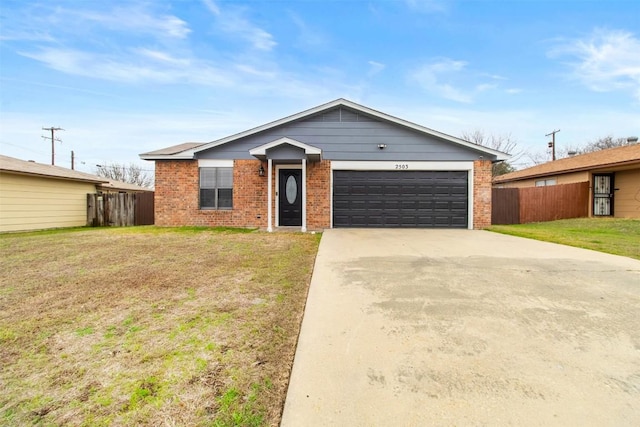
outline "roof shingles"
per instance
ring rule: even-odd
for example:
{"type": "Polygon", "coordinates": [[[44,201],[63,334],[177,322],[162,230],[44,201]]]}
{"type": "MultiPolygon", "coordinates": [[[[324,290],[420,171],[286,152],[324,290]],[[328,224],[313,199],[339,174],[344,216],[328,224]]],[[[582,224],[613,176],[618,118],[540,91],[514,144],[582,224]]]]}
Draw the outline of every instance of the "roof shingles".
{"type": "Polygon", "coordinates": [[[97,184],[104,190],[143,191],[153,191],[152,189],[141,187],[137,185],[131,184],[110,179],[57,166],[38,163],[31,161],[26,161],[7,156],[0,155],[0,171],[25,175],[32,175],[66,180],[87,182],[97,184]]]}
{"type": "Polygon", "coordinates": [[[566,158],[549,162],[503,175],[494,178],[493,184],[503,183],[538,177],[553,175],[592,169],[599,169],[637,163],[640,165],[640,144],[634,144],[634,145],[612,148],[566,158]]]}
{"type": "Polygon", "coordinates": [[[31,175],[36,175],[70,180],[83,181],[97,183],[108,183],[108,179],[85,173],[57,166],[43,164],[30,161],[26,161],[2,155],[0,155],[0,170],[10,172],[31,175]]]}

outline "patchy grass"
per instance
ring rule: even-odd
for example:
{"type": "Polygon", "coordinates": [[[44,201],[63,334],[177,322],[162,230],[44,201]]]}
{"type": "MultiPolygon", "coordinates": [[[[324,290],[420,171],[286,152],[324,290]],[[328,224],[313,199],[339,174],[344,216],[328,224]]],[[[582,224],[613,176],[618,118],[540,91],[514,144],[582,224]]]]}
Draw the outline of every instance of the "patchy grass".
{"type": "Polygon", "coordinates": [[[579,218],[546,222],[512,225],[495,225],[489,228],[490,231],[557,243],[640,259],[640,220],[632,219],[597,218],[579,218]]]}
{"type": "Polygon", "coordinates": [[[293,233],[265,233],[249,230],[223,229],[135,227],[131,228],[87,229],[0,235],[0,425],[146,425],[259,426],[279,423],[299,328],[320,235],[293,233]]]}

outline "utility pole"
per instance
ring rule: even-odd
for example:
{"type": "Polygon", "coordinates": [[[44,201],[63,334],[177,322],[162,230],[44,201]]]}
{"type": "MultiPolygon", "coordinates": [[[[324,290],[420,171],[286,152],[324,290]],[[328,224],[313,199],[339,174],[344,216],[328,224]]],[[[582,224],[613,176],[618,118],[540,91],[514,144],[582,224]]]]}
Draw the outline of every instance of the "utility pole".
{"type": "Polygon", "coordinates": [[[75,164],[75,157],[74,152],[75,151],[71,150],[71,168],[72,170],[76,169],[74,168],[75,164]]]}
{"type": "Polygon", "coordinates": [[[552,131],[544,136],[552,136],[552,141],[548,143],[549,148],[552,148],[552,160],[555,161],[556,159],[556,153],[555,134],[559,132],[561,130],[560,129],[552,131]]]}
{"type": "Polygon", "coordinates": [[[42,130],[46,130],[51,132],[51,137],[42,136],[43,139],[50,139],[51,141],[51,164],[55,166],[55,144],[54,146],[55,141],[62,142],[62,140],[58,138],[55,138],[55,131],[63,130],[64,131],[65,130],[59,127],[52,127],[54,126],[47,128],[43,127],[42,130]]]}

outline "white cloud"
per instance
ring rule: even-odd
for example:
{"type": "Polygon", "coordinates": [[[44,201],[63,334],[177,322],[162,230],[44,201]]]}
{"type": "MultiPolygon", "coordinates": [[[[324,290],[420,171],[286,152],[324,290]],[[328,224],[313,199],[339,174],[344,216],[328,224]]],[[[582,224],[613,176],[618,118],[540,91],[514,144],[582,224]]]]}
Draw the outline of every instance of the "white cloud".
{"type": "Polygon", "coordinates": [[[246,74],[266,79],[272,79],[277,77],[277,73],[273,71],[265,70],[264,67],[259,68],[246,64],[237,64],[236,69],[246,74]]]}
{"type": "Polygon", "coordinates": [[[136,48],[131,50],[137,54],[162,63],[167,63],[173,65],[186,66],[190,65],[191,60],[185,59],[177,58],[170,54],[170,53],[152,49],[142,48],[136,48]]]}
{"type": "Polygon", "coordinates": [[[476,86],[475,91],[478,92],[484,92],[490,90],[496,89],[498,86],[499,85],[486,83],[484,84],[480,84],[476,86]]]}
{"type": "Polygon", "coordinates": [[[419,84],[423,89],[436,94],[444,98],[459,102],[466,103],[472,102],[472,97],[470,93],[460,89],[456,88],[449,83],[441,81],[451,74],[462,71],[468,64],[463,61],[456,61],[448,58],[444,58],[438,61],[424,65],[410,73],[410,78],[419,84]]]}
{"type": "Polygon", "coordinates": [[[550,57],[569,57],[569,65],[572,70],[572,76],[592,90],[604,92],[616,90],[631,90],[639,101],[640,99],[640,40],[631,33],[626,31],[596,29],[588,38],[567,41],[560,44],[549,52],[550,57]]]}
{"type": "MultiPolygon", "coordinates": [[[[446,99],[466,104],[473,103],[477,97],[481,94],[500,89],[500,82],[508,80],[507,78],[499,75],[476,71],[467,69],[469,64],[465,61],[446,58],[440,58],[434,61],[421,65],[409,73],[409,79],[428,92],[446,99]]],[[[504,91],[511,94],[515,92],[504,91]]]]}
{"type": "Polygon", "coordinates": [[[17,49],[18,54],[37,61],[50,68],[66,74],[122,83],[158,83],[163,84],[184,83],[225,88],[238,86],[240,90],[254,90],[261,85],[268,87],[278,85],[305,85],[281,69],[276,62],[263,55],[256,55],[257,51],[268,53],[277,45],[271,34],[255,25],[246,17],[248,9],[234,6],[221,8],[212,0],[203,0],[204,7],[215,16],[214,21],[220,30],[236,39],[247,41],[250,47],[244,50],[233,47],[206,49],[204,55],[195,49],[188,37],[191,32],[188,24],[176,16],[157,10],[154,2],[120,2],[114,7],[109,4],[87,3],[75,9],[39,4],[30,9],[26,8],[15,11],[15,19],[10,19],[11,28],[2,33],[13,42],[27,42],[17,49]],[[32,31],[38,27],[48,28],[46,33],[32,31]],[[42,43],[33,44],[34,39],[42,43]],[[268,67],[269,62],[276,64],[268,67]]]}
{"type": "Polygon", "coordinates": [[[48,18],[49,24],[62,30],[74,30],[81,26],[93,26],[97,25],[113,31],[142,34],[149,34],[163,38],[174,38],[183,39],[187,37],[191,31],[186,22],[174,15],[158,15],[147,9],[142,5],[132,5],[125,7],[117,7],[110,10],[102,11],[83,9],[69,9],[57,8],[48,18]]]}
{"type": "Polygon", "coordinates": [[[55,42],[55,38],[50,35],[47,31],[39,30],[15,29],[5,27],[0,35],[0,40],[5,41],[24,41],[47,42],[55,42]]]}
{"type": "Polygon", "coordinates": [[[217,16],[220,15],[220,10],[216,3],[212,0],[202,0],[203,3],[208,10],[213,14],[217,16]]]}
{"type": "Polygon", "coordinates": [[[96,34],[102,35],[104,31],[115,33],[116,37],[123,35],[129,39],[142,35],[163,41],[187,38],[191,31],[187,23],[174,15],[157,13],[146,3],[124,3],[114,8],[108,3],[83,2],[74,9],[47,3],[34,3],[29,7],[12,9],[7,17],[3,17],[1,40],[15,42],[35,42],[63,44],[95,44],[101,46],[108,45],[114,34],[96,38],[96,34]]]}
{"type": "Polygon", "coordinates": [[[222,31],[233,36],[247,41],[255,49],[265,51],[271,51],[277,44],[272,35],[250,21],[246,16],[246,9],[242,7],[230,7],[222,9],[212,0],[203,0],[203,4],[216,18],[216,24],[222,31]]]}
{"type": "Polygon", "coordinates": [[[383,71],[386,67],[386,65],[382,63],[375,61],[368,61],[369,69],[367,73],[368,76],[371,77],[383,71]]]}
{"type": "Polygon", "coordinates": [[[327,43],[326,36],[318,30],[311,26],[297,14],[290,11],[289,14],[291,20],[298,30],[299,34],[298,35],[297,44],[304,48],[311,48],[316,49],[323,46],[327,43]]]}
{"type": "Polygon", "coordinates": [[[138,83],[152,82],[161,83],[169,83],[190,82],[211,86],[215,85],[228,86],[234,82],[234,78],[229,73],[216,68],[206,63],[192,63],[187,60],[174,59],[169,55],[158,51],[139,49],[135,52],[152,60],[146,63],[139,55],[116,55],[91,53],[74,49],[52,48],[43,48],[37,52],[20,52],[21,55],[41,62],[51,68],[64,73],[119,82],[138,83]]]}
{"type": "Polygon", "coordinates": [[[259,50],[268,51],[275,47],[277,44],[270,33],[254,25],[239,13],[233,13],[229,14],[225,14],[220,21],[221,28],[226,32],[232,34],[248,41],[252,46],[254,48],[259,50]]]}
{"type": "Polygon", "coordinates": [[[416,11],[429,13],[440,12],[446,12],[449,8],[450,0],[405,0],[405,2],[409,8],[416,11]]]}
{"type": "Polygon", "coordinates": [[[500,75],[494,74],[486,74],[486,78],[487,77],[493,80],[509,80],[505,77],[500,75]]]}

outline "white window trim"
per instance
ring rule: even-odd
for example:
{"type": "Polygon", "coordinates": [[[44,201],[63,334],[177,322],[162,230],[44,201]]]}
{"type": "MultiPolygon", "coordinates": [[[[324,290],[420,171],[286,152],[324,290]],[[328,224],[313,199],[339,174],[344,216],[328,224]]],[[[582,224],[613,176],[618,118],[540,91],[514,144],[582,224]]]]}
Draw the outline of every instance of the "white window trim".
{"type": "Polygon", "coordinates": [[[198,167],[200,168],[213,167],[227,167],[232,168],[234,165],[234,161],[232,160],[207,159],[199,159],[198,162],[198,167]]]}
{"type": "MultiPolygon", "coordinates": [[[[214,159],[198,159],[198,168],[234,168],[234,160],[214,159]]],[[[200,195],[200,187],[199,190],[199,197],[198,204],[199,210],[214,211],[228,211],[234,209],[233,205],[231,208],[212,208],[208,207],[204,208],[201,206],[200,195]]],[[[197,172],[200,174],[200,171],[197,172]]]]}
{"type": "Polygon", "coordinates": [[[432,171],[452,171],[473,170],[473,161],[430,162],[428,161],[331,161],[331,170],[402,170],[409,171],[413,170],[432,171]]]}
{"type": "MultiPolygon", "coordinates": [[[[215,195],[215,207],[202,207],[201,191],[203,190],[202,186],[201,177],[202,169],[219,169],[223,168],[227,169],[231,169],[233,174],[233,166],[198,166],[198,188],[199,186],[198,195],[198,202],[199,210],[204,211],[228,211],[234,209],[233,204],[233,195],[232,198],[232,207],[222,207],[222,208],[218,206],[218,193],[221,188],[216,186],[214,189],[216,190],[215,195]]],[[[232,196],[234,187],[232,183],[232,196]]],[[[211,189],[210,187],[205,189],[211,189]]]]}

